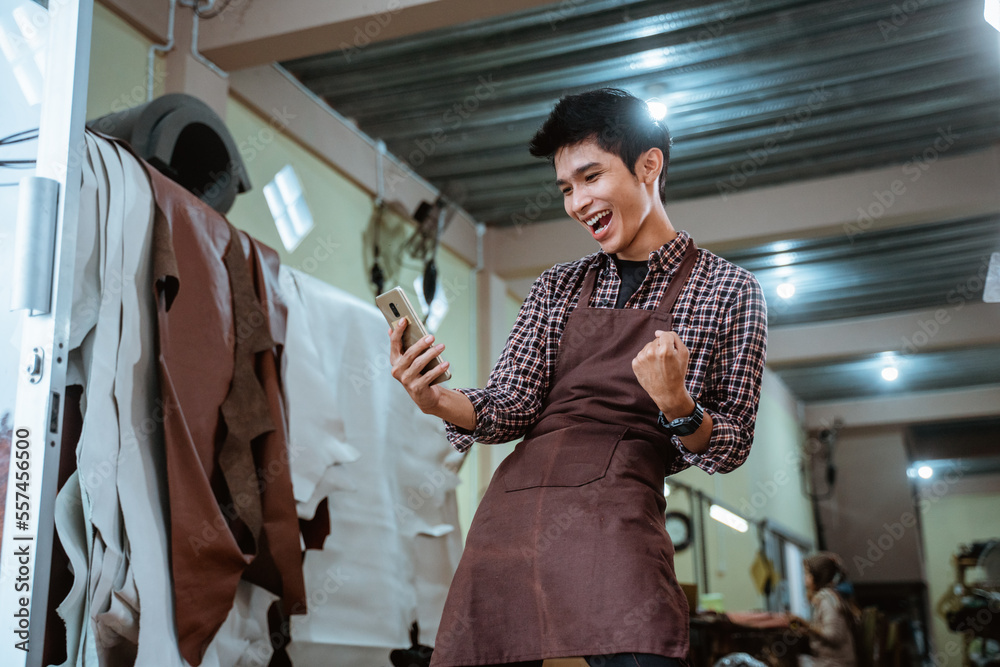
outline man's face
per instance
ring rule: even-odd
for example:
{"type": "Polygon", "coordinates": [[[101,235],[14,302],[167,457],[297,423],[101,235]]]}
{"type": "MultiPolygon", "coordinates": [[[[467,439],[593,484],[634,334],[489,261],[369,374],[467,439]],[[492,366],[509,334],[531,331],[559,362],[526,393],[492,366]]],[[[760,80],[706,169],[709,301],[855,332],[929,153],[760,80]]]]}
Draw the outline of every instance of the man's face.
{"type": "Polygon", "coordinates": [[[638,178],[644,174],[640,166],[637,170],[637,175],[633,175],[618,156],[601,149],[595,140],[591,139],[574,145],[563,147],[556,152],[554,161],[558,186],[563,193],[565,210],[570,217],[579,222],[606,252],[628,260],[647,260],[648,252],[642,242],[642,226],[652,207],[650,189],[638,178]]]}

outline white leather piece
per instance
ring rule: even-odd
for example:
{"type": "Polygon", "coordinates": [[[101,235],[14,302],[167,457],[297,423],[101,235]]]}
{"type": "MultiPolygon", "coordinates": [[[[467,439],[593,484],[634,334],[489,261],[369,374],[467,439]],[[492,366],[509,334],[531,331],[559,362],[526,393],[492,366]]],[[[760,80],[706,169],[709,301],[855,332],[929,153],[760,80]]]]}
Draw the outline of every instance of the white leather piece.
{"type": "Polygon", "coordinates": [[[124,256],[121,285],[122,327],[117,351],[118,367],[114,393],[119,412],[120,446],[118,453],[116,483],[127,540],[128,572],[125,585],[115,588],[110,610],[97,618],[97,627],[104,644],[110,647],[119,641],[138,645],[136,664],[179,667],[185,664],[178,650],[169,562],[170,545],[167,528],[166,464],[163,449],[163,414],[159,391],[155,342],[157,319],[152,282],[152,247],[154,206],[151,189],[144,169],[131,154],[113,145],[118,153],[126,187],[127,222],[123,231],[124,256]]]}
{"type": "MultiPolygon", "coordinates": [[[[208,647],[200,667],[267,667],[273,654],[267,620],[267,610],[278,597],[263,588],[244,581],[239,581],[233,608],[208,647]]],[[[136,662],[137,666],[148,663],[136,662]]]]}
{"type": "MultiPolygon", "coordinates": [[[[156,310],[152,287],[151,247],[154,204],[145,171],[132,155],[105,140],[86,134],[89,159],[85,159],[70,341],[80,346],[68,354],[71,377],[85,387],[83,399],[84,427],[78,447],[78,469],[57,496],[56,528],[74,573],[73,589],[57,609],[67,626],[67,665],[119,667],[131,663],[134,652],[136,666],[187,667],[178,650],[169,562],[167,519],[166,466],[163,449],[163,410],[159,391],[155,342],[156,310]],[[79,477],[89,475],[86,493],[81,490],[79,477]]],[[[203,667],[260,667],[268,663],[272,653],[266,615],[276,596],[256,586],[241,581],[233,609],[206,652],[203,667]]]]}
{"type": "MultiPolygon", "coordinates": [[[[286,374],[290,429],[303,428],[296,421],[335,413],[342,421],[346,443],[360,453],[358,460],[330,464],[318,479],[315,471],[293,476],[293,484],[309,484],[296,490],[300,516],[309,517],[322,497],[328,497],[331,531],[322,551],[308,550],[304,565],[310,614],[292,617],[292,639],[288,652],[296,667],[319,665],[356,665],[359,655],[369,656],[367,664],[386,663],[390,649],[410,647],[409,628],[415,620],[421,625],[420,641],[432,645],[448,588],[462,548],[454,490],[457,480],[441,421],[421,413],[403,389],[390,375],[387,326],[380,312],[371,305],[304,273],[282,266],[282,284],[289,310],[288,341],[308,336],[319,359],[308,357],[328,391],[288,394],[293,380],[286,374]],[[308,323],[308,334],[297,329],[308,323]]],[[[291,343],[284,352],[289,369],[300,362],[291,343]]],[[[292,457],[293,470],[313,457],[292,457]]]]}
{"type": "MultiPolygon", "coordinates": [[[[279,271],[279,281],[288,310],[285,346],[282,357],[282,374],[289,435],[288,442],[294,495],[297,502],[308,502],[315,494],[318,484],[331,466],[356,461],[360,453],[345,442],[345,429],[338,397],[339,386],[328,379],[336,375],[336,351],[319,348],[326,336],[317,335],[317,324],[323,314],[311,311],[292,273],[282,266],[279,271]],[[318,411],[313,408],[323,404],[323,409],[318,411]]],[[[328,494],[322,494],[312,505],[312,512],[301,517],[313,518],[316,503],[328,494]]]]}
{"type": "Polygon", "coordinates": [[[106,141],[90,137],[91,151],[96,145],[108,182],[108,211],[103,229],[105,242],[101,275],[101,297],[93,345],[93,356],[86,381],[87,409],[77,450],[77,466],[85,508],[91,509],[85,516],[94,528],[89,571],[87,614],[89,621],[85,626],[83,638],[84,664],[91,664],[89,658],[102,652],[96,638],[96,617],[109,609],[113,590],[124,583],[124,537],[116,484],[120,434],[118,411],[114,396],[121,322],[121,302],[123,278],[123,226],[127,212],[126,185],[120,159],[114,147],[106,141]]]}
{"type": "Polygon", "coordinates": [[[409,548],[418,605],[419,639],[421,644],[433,646],[448,590],[463,549],[461,535],[457,528],[459,520],[455,489],[459,480],[450,463],[457,453],[447,442],[441,420],[426,418],[407,397],[406,407],[412,409],[412,432],[393,432],[390,446],[399,452],[401,503],[413,513],[402,513],[401,531],[409,548]]]}
{"type": "Polygon", "coordinates": [[[56,610],[66,627],[67,641],[67,661],[62,665],[75,665],[79,654],[82,631],[84,622],[88,560],[87,546],[88,542],[88,528],[83,516],[78,476],[74,471],[57,495],[55,509],[55,524],[58,537],[63,548],[67,555],[74,578],[72,588],[56,610]]]}

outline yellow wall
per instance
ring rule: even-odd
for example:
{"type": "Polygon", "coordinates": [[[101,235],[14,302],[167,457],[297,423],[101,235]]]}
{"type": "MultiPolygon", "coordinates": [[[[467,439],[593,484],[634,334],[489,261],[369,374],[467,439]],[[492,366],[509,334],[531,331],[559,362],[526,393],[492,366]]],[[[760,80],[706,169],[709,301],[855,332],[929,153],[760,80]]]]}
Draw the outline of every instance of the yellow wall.
{"type": "MultiPolygon", "coordinates": [[[[992,493],[957,495],[948,490],[943,494],[929,493],[925,502],[920,503],[926,575],[928,586],[928,596],[932,610],[956,580],[952,557],[962,544],[1000,538],[1000,494],[992,493]]],[[[959,667],[962,663],[959,656],[962,646],[961,636],[949,631],[943,619],[934,613],[931,631],[932,633],[934,664],[940,667],[959,667]]],[[[969,583],[976,581],[976,571],[969,571],[965,581],[969,583]]]]}
{"type": "MultiPolygon", "coordinates": [[[[119,17],[101,4],[95,2],[91,50],[90,76],[88,80],[87,103],[87,119],[91,120],[111,112],[116,112],[145,103],[147,99],[147,57],[151,42],[135,30],[119,17]]],[[[162,56],[157,56],[154,71],[154,96],[162,94],[164,73],[162,56]]]]}
{"type": "MultiPolygon", "coordinates": [[[[228,216],[233,223],[277,250],[283,263],[311,274],[366,301],[373,302],[374,292],[369,280],[371,261],[364,237],[375,209],[372,197],[298,143],[271,129],[267,121],[231,97],[227,109],[226,123],[238,145],[258,146],[243,155],[254,190],[238,197],[228,216]],[[285,251],[264,198],[262,188],[287,164],[292,165],[301,181],[305,198],[316,226],[292,252],[285,251]]],[[[437,260],[440,282],[449,303],[449,310],[435,336],[446,345],[444,356],[451,364],[452,379],[449,386],[458,387],[474,385],[476,352],[469,332],[474,330],[472,318],[474,280],[470,265],[445,248],[439,248],[437,260]]],[[[466,535],[478,500],[474,460],[466,460],[460,472],[461,484],[458,494],[462,534],[466,535]]],[[[384,221],[381,241],[385,247],[411,234],[414,226],[389,214],[384,221]]],[[[412,282],[421,273],[415,268],[402,268],[396,280],[407,292],[413,304],[418,304],[412,282]]]]}
{"type": "MultiPolygon", "coordinates": [[[[794,405],[785,400],[781,386],[766,380],[761,399],[753,446],[749,457],[743,466],[728,474],[708,475],[696,467],[686,470],[673,478],[719,501],[752,523],[767,519],[805,539],[814,539],[814,530],[810,502],[802,492],[800,460],[803,436],[794,405]]],[[[759,547],[759,535],[753,524],[746,533],[740,533],[708,517],[706,506],[704,524],[709,566],[709,592],[722,594],[726,610],[763,609],[767,601],[753,587],[749,571],[759,547]]],[[[675,566],[679,581],[695,583],[696,549],[692,547],[676,555],[675,566]]],[[[685,491],[675,487],[668,500],[668,510],[684,511],[694,519],[690,498],[685,491]]]]}
{"type": "MultiPolygon", "coordinates": [[[[278,131],[236,99],[229,98],[225,122],[242,153],[254,189],[238,197],[227,218],[279,252],[282,262],[311,274],[368,302],[374,298],[368,280],[370,261],[366,259],[363,237],[373,212],[373,198],[311,152],[278,131]],[[291,164],[298,175],[316,226],[292,253],[284,250],[262,194],[262,188],[285,164],[291,164]]],[[[103,5],[95,4],[87,112],[88,120],[146,102],[147,54],[151,42],[103,5]]],[[[440,248],[437,261],[440,279],[449,303],[449,311],[436,335],[446,346],[445,354],[452,366],[452,386],[474,385],[475,359],[471,317],[473,281],[468,264],[447,249],[440,248]]],[[[463,536],[467,531],[476,502],[475,466],[466,462],[461,471],[462,485],[458,491],[463,536]]],[[[391,215],[386,222],[385,244],[409,235],[414,226],[391,215]]],[[[402,269],[397,278],[417,304],[412,285],[419,271],[402,269]]],[[[154,79],[156,96],[163,93],[162,56],[158,56],[154,79]]]]}
{"type": "MultiPolygon", "coordinates": [[[[365,300],[372,299],[365,235],[373,210],[372,197],[311,152],[279,132],[235,98],[229,98],[226,122],[237,144],[253,146],[243,154],[254,190],[237,198],[229,219],[278,251],[284,263],[303,270],[365,300]],[[291,164],[300,178],[316,226],[293,252],[283,248],[262,194],[262,188],[285,164],[291,164]]],[[[801,494],[796,457],[801,436],[794,411],[784,401],[764,391],[757,428],[757,441],[747,465],[730,475],[710,477],[695,469],[678,477],[735,508],[751,507],[744,515],[751,519],[767,516],[804,535],[813,536],[809,503],[801,494]]],[[[149,41],[102,5],[96,4],[88,102],[88,119],[145,102],[146,62],[149,41]]],[[[475,385],[474,286],[470,265],[443,248],[439,253],[439,272],[451,307],[437,335],[447,345],[445,356],[452,362],[453,386],[475,385]]],[[[747,572],[758,545],[753,529],[743,536],[710,520],[707,534],[712,571],[711,590],[724,593],[728,608],[752,608],[761,606],[763,600],[753,592],[747,572]]],[[[478,483],[477,454],[472,454],[462,469],[463,486],[458,491],[464,535],[484,486],[478,483]]],[[[677,555],[678,574],[682,580],[693,581],[692,551],[677,555]]],[[[409,233],[410,225],[391,216],[387,223],[386,237],[398,238],[409,233]]],[[[504,307],[507,331],[513,323],[522,301],[508,294],[504,307]]],[[[398,281],[413,295],[412,284],[416,270],[401,271],[398,281]]],[[[492,468],[514,447],[511,443],[491,452],[490,461],[492,468]]],[[[162,65],[157,58],[156,93],[162,93],[162,65]]],[[[671,499],[671,508],[681,508],[686,500],[679,494],[671,499]]]]}

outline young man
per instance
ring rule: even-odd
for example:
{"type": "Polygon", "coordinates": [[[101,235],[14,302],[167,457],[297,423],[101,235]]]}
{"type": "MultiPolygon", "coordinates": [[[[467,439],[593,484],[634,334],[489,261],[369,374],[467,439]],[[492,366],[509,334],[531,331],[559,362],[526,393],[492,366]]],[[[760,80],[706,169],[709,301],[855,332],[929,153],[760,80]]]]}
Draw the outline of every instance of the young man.
{"type": "Polygon", "coordinates": [[[746,460],[753,435],[765,353],[766,311],[759,285],[750,273],[694,245],[687,233],[674,231],[663,204],[670,138],[666,128],[652,119],[643,101],[615,88],[564,97],[531,142],[532,154],[552,159],[567,214],[598,242],[600,251],[574,262],[554,266],[536,280],[485,389],[451,390],[429,384],[448,364],[421,376],[420,370],[444,348],[430,337],[401,353],[402,326],[390,332],[393,373],[422,410],[446,420],[449,439],[459,449],[525,437],[498,468],[478,508],[445,607],[432,664],[441,667],[504,664],[540,665],[544,657],[585,656],[590,665],[674,666],[682,664],[688,649],[688,607],[673,571],[673,548],[664,528],[663,478],[694,464],[710,473],[732,471],[746,460]]]}

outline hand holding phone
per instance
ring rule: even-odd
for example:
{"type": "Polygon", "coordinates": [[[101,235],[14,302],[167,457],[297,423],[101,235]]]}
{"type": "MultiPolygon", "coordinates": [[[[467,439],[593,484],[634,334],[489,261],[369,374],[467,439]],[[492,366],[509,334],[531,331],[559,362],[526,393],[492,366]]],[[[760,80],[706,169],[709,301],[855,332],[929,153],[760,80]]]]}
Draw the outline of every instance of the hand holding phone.
{"type": "MultiPolygon", "coordinates": [[[[398,328],[400,320],[406,318],[406,325],[401,342],[402,352],[404,353],[428,335],[427,330],[411,305],[404,291],[400,287],[396,287],[376,297],[376,304],[394,331],[398,328]]],[[[430,358],[421,370],[421,375],[427,374],[445,361],[437,354],[430,358]]],[[[445,370],[430,382],[430,386],[452,379],[449,370],[445,370]]]]}

